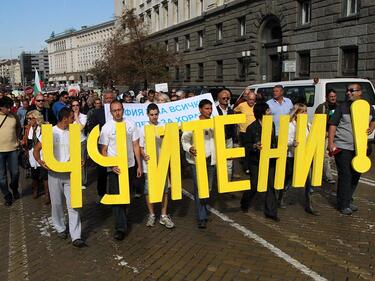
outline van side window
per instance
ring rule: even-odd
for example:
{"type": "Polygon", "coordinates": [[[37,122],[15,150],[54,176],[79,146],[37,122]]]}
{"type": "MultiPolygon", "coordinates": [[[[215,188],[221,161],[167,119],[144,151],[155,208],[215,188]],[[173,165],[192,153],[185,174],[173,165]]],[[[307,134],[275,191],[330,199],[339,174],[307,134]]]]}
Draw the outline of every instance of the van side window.
{"type": "MultiPolygon", "coordinates": [[[[334,82],[332,83],[328,83],[327,82],[325,91],[328,91],[329,89],[333,89],[336,91],[337,95],[337,102],[340,103],[345,101],[346,95],[346,90],[349,85],[353,83],[351,82],[334,82]]],[[[375,105],[375,96],[374,91],[370,83],[366,82],[361,82],[357,83],[360,84],[362,88],[362,95],[364,99],[368,101],[371,105],[375,105]]],[[[356,83],[358,82],[353,82],[356,83]]]]}
{"type": "Polygon", "coordinates": [[[310,85],[308,86],[299,86],[287,87],[289,86],[284,87],[284,96],[290,99],[292,99],[291,100],[293,104],[300,103],[306,104],[308,107],[312,107],[314,104],[315,90],[315,86],[310,85]]]}

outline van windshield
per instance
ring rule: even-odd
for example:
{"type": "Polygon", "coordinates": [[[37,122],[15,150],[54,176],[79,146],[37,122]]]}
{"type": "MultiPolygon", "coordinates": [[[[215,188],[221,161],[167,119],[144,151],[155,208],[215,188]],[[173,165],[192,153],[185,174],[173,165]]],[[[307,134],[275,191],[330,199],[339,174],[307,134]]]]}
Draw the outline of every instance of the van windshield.
{"type": "MultiPolygon", "coordinates": [[[[341,103],[345,101],[347,87],[351,84],[353,84],[353,82],[333,82],[331,83],[327,83],[326,86],[326,92],[331,90],[332,89],[336,91],[337,95],[337,102],[341,103]]],[[[360,84],[362,89],[362,95],[364,99],[368,101],[371,105],[375,105],[375,96],[374,91],[371,84],[368,82],[361,82],[357,83],[360,84]]]]}
{"type": "MultiPolygon", "coordinates": [[[[313,85],[308,85],[304,86],[285,86],[284,89],[284,96],[290,99],[292,99],[291,100],[293,104],[300,103],[306,104],[308,107],[312,107],[314,104],[315,90],[315,86],[313,85]]],[[[256,91],[262,94],[266,101],[273,98],[273,87],[268,87],[266,88],[260,88],[256,91]]]]}

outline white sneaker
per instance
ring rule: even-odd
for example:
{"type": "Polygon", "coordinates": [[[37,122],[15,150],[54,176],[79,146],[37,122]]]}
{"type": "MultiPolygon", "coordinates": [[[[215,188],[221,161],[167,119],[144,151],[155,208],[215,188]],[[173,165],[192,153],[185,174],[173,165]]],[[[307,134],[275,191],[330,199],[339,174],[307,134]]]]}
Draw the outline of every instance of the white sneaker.
{"type": "Polygon", "coordinates": [[[83,185],[82,186],[82,190],[86,190],[87,187],[83,185]]]}
{"type": "Polygon", "coordinates": [[[161,215],[159,222],[160,224],[165,226],[166,228],[170,229],[175,227],[175,225],[172,221],[170,217],[167,215],[161,215]]]}
{"type": "Polygon", "coordinates": [[[149,214],[147,220],[146,226],[149,227],[153,227],[155,224],[156,218],[154,214],[149,214]]]}

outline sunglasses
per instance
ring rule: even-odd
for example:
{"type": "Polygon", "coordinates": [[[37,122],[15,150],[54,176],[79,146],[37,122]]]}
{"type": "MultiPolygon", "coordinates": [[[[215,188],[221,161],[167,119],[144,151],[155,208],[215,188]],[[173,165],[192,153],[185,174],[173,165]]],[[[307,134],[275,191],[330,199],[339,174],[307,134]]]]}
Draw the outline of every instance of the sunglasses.
{"type": "Polygon", "coordinates": [[[347,91],[348,92],[352,93],[355,92],[361,91],[362,90],[352,88],[348,88],[347,91]]]}
{"type": "Polygon", "coordinates": [[[44,100],[36,100],[36,102],[44,102],[44,100]]]}
{"type": "Polygon", "coordinates": [[[27,120],[32,120],[36,118],[28,117],[27,120]]]}
{"type": "Polygon", "coordinates": [[[77,107],[79,107],[79,104],[72,104],[72,106],[77,107]]]}
{"type": "Polygon", "coordinates": [[[228,97],[224,97],[221,99],[226,100],[230,100],[230,98],[228,97]]]}

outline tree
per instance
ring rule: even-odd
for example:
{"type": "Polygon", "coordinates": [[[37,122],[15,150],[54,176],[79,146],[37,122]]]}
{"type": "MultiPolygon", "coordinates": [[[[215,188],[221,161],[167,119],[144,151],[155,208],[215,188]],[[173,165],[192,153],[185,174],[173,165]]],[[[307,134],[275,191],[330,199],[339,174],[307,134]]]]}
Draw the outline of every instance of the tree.
{"type": "Polygon", "coordinates": [[[166,47],[156,43],[149,37],[148,27],[139,16],[136,15],[134,9],[125,12],[119,20],[120,27],[115,35],[107,44],[104,58],[96,63],[96,65],[92,71],[101,85],[105,82],[107,86],[111,80],[115,80],[117,84],[125,84],[129,86],[133,86],[142,83],[146,89],[149,82],[159,82],[168,81],[169,78],[167,66],[176,64],[178,60],[175,54],[173,54],[166,50],[166,47]]]}

